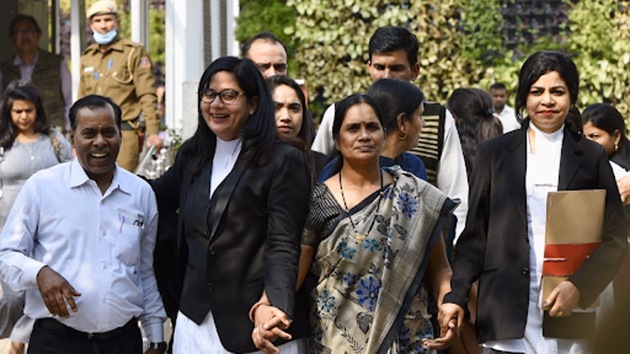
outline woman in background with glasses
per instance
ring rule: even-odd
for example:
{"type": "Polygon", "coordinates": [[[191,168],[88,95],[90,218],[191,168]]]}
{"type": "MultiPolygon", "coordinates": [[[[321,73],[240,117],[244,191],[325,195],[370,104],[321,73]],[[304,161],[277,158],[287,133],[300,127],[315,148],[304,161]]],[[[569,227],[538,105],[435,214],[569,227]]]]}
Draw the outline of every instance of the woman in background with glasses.
{"type": "MultiPolygon", "coordinates": [[[[302,341],[293,340],[307,335],[306,320],[294,308],[295,287],[300,249],[300,238],[305,218],[311,181],[304,152],[277,138],[273,104],[268,86],[253,62],[233,57],[225,57],[216,60],[205,70],[198,87],[198,128],[193,137],[180,148],[174,165],[160,178],[152,182],[159,203],[167,214],[179,209],[177,270],[181,273],[182,285],[174,342],[174,353],[221,353],[254,351],[258,333],[270,335],[260,324],[270,322],[279,327],[274,333],[283,337],[274,343],[285,353],[303,353],[302,341]]],[[[278,350],[271,344],[270,351],[278,350]]]]}

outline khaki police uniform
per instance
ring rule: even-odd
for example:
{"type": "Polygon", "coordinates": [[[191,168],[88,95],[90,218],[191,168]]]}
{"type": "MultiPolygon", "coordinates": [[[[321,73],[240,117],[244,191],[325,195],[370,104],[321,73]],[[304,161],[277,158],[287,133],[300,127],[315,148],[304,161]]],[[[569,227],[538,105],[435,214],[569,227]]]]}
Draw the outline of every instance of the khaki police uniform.
{"type": "Polygon", "coordinates": [[[99,45],[95,43],[89,46],[81,57],[81,73],[78,98],[91,94],[96,94],[109,97],[121,107],[123,124],[122,129],[122,145],[117,161],[120,166],[132,172],[137,167],[141,143],[139,136],[139,117],[142,112],[146,127],[146,135],[158,134],[160,126],[160,119],[157,109],[157,101],[152,70],[152,65],[147,52],[143,46],[130,40],[117,38],[109,46],[105,51],[101,51],[99,45]]]}

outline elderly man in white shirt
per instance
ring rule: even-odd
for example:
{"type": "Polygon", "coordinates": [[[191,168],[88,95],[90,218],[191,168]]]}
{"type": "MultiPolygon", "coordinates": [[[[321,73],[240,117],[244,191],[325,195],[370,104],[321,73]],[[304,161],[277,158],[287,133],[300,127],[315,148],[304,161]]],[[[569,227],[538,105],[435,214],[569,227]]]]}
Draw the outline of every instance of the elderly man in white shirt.
{"type": "Polygon", "coordinates": [[[147,183],[115,165],[121,141],[121,110],[108,98],[92,95],[77,101],[70,110],[71,136],[77,155],[77,159],[34,174],[24,185],[14,204],[0,238],[0,276],[16,291],[26,290],[25,314],[36,319],[29,346],[29,353],[142,353],[142,339],[136,320],[141,321],[151,345],[146,353],[164,353],[163,324],[166,316],[153,272],[153,254],[157,225],[157,208],[154,194],[147,183]]]}

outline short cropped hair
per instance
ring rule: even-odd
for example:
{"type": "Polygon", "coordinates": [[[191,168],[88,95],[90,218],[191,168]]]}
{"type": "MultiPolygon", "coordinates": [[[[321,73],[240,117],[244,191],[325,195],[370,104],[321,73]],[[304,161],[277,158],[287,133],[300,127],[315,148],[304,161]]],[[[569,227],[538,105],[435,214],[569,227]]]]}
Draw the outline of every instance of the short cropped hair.
{"type": "Polygon", "coordinates": [[[21,14],[19,14],[13,18],[10,24],[9,31],[9,35],[12,36],[14,35],[15,27],[19,22],[26,21],[31,22],[35,28],[38,34],[42,35],[42,31],[39,25],[34,17],[29,15],[21,14]]]}
{"type": "Polygon", "coordinates": [[[262,31],[254,36],[244,43],[241,49],[242,57],[247,57],[249,51],[252,45],[255,41],[260,40],[268,42],[275,44],[280,44],[283,48],[286,54],[288,53],[287,49],[283,42],[273,33],[269,31],[262,31]]]}
{"type": "Polygon", "coordinates": [[[498,82],[496,82],[490,86],[490,90],[505,90],[507,91],[505,84],[498,82]]]}
{"type": "Polygon", "coordinates": [[[70,109],[69,114],[69,118],[71,126],[71,130],[76,133],[76,128],[78,124],[77,114],[80,109],[86,107],[91,108],[89,109],[111,106],[114,112],[116,124],[120,131],[122,122],[122,112],[121,108],[108,97],[97,95],[88,95],[78,100],[74,103],[70,109]]]}
{"type": "Polygon", "coordinates": [[[385,26],[377,29],[370,39],[369,44],[369,59],[371,62],[373,54],[388,53],[400,50],[405,50],[411,68],[418,63],[418,57],[419,43],[417,37],[406,28],[399,26],[385,26]]]}

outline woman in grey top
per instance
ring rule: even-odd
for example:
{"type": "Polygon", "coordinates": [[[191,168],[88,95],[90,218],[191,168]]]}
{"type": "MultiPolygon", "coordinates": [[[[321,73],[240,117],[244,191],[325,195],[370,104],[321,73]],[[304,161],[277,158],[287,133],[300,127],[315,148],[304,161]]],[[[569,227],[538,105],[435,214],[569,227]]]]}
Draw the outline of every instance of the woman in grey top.
{"type": "MultiPolygon", "coordinates": [[[[56,130],[49,128],[42,102],[41,95],[31,82],[21,80],[17,80],[10,83],[6,89],[0,107],[0,228],[4,227],[5,222],[14,201],[24,182],[33,174],[38,171],[72,159],[71,144],[56,130]]],[[[22,316],[24,303],[23,294],[14,293],[2,283],[0,295],[0,338],[7,338],[11,333],[17,320],[22,316]]],[[[18,353],[23,352],[24,344],[20,344],[28,341],[31,327],[27,322],[25,326],[17,325],[15,332],[10,338],[17,343],[12,343],[13,352],[18,353]]]]}

